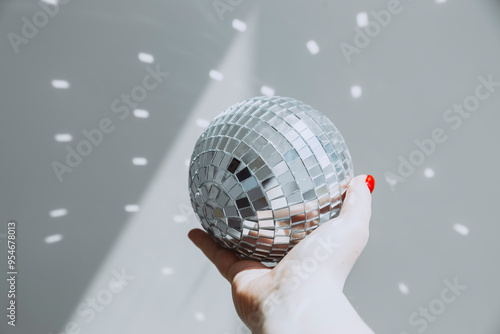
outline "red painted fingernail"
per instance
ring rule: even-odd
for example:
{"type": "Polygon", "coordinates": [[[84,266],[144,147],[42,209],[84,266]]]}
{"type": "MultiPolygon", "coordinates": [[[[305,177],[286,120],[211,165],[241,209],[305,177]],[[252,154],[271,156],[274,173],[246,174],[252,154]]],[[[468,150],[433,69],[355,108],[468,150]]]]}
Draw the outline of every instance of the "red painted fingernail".
{"type": "Polygon", "coordinates": [[[375,181],[373,177],[374,176],[368,175],[365,181],[370,191],[370,193],[372,193],[374,189],[375,185],[375,181]]]}

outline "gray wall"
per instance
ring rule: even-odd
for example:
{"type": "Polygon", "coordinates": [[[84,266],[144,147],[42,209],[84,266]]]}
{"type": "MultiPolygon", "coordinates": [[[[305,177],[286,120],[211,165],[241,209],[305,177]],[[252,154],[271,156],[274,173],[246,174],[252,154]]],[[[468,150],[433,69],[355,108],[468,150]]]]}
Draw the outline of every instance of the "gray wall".
{"type": "MultiPolygon", "coordinates": [[[[346,294],[373,330],[383,333],[439,333],[498,333],[500,326],[498,219],[494,218],[500,184],[498,159],[500,87],[494,87],[473,111],[460,114],[452,110],[455,104],[472,103],[482,79],[500,82],[500,10],[499,1],[401,1],[398,13],[362,45],[355,28],[363,30],[364,11],[372,25],[377,22],[370,11],[388,9],[388,1],[318,1],[228,2],[231,10],[219,14],[211,1],[68,1],[52,16],[41,14],[43,5],[32,0],[0,1],[0,214],[0,272],[7,273],[7,220],[17,220],[18,316],[16,329],[8,326],[2,314],[0,333],[246,333],[233,309],[228,285],[186,237],[187,232],[198,225],[189,205],[186,161],[206,122],[237,101],[274,90],[274,94],[300,99],[326,114],[342,132],[353,155],[355,174],[370,173],[376,178],[370,241],[346,285],[346,294]],[[67,147],[83,149],[84,132],[100,127],[109,129],[87,155],[58,178],[53,168],[54,161],[66,165],[67,147]],[[169,72],[134,106],[126,106],[123,94],[138,94],[149,71],[169,72]],[[464,288],[451,303],[441,303],[441,290],[456,279],[464,288]],[[438,128],[443,139],[425,156],[414,141],[427,141],[438,128]],[[410,171],[400,170],[401,158],[415,162],[410,171]],[[30,32],[23,18],[32,23],[34,14],[40,27],[30,32]],[[235,18],[247,24],[244,32],[232,27],[235,18]],[[320,48],[315,55],[306,47],[312,39],[320,48]],[[357,51],[348,56],[341,50],[348,44],[357,51]],[[56,141],[59,134],[71,134],[71,141],[56,141]],[[117,281],[117,272],[126,272],[126,280],[117,281]],[[93,309],[91,304],[94,297],[102,302],[93,309]],[[420,314],[430,308],[430,321],[420,314]]],[[[7,305],[7,281],[0,280],[0,305],[7,305]]]]}

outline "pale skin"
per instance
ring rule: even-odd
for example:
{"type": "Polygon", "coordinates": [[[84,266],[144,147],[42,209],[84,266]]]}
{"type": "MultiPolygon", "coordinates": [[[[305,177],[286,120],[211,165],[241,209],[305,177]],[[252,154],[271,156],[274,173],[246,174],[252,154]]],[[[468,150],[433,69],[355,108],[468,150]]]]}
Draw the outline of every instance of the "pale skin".
{"type": "Polygon", "coordinates": [[[223,277],[227,279],[231,285],[235,308],[242,321],[255,333],[289,334],[302,333],[373,333],[357,313],[343,293],[344,284],[352,268],[366,245],[369,235],[369,223],[371,215],[371,194],[365,182],[367,175],[360,175],[351,180],[340,215],[336,218],[324,223],[293,248],[274,268],[269,268],[259,262],[241,259],[232,252],[218,245],[202,230],[196,229],[189,231],[189,237],[193,242],[217,268],[223,277]]]}

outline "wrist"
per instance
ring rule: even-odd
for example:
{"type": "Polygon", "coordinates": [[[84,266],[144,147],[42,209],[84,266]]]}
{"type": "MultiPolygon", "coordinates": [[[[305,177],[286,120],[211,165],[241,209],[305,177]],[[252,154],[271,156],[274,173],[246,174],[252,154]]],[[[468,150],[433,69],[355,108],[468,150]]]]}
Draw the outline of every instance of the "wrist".
{"type": "Polygon", "coordinates": [[[279,288],[265,297],[260,309],[261,320],[258,332],[275,334],[284,333],[290,334],[299,333],[373,333],[357,313],[337,284],[333,284],[327,276],[309,278],[294,290],[286,284],[279,284],[279,288]]]}

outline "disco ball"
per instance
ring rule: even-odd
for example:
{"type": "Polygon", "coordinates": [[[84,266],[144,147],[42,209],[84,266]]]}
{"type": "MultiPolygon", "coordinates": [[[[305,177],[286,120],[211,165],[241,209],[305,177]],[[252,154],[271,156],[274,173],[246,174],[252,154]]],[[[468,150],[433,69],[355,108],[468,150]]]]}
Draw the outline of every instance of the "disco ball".
{"type": "Polygon", "coordinates": [[[329,119],[318,111],[298,100],[284,97],[254,97],[235,104],[214,119],[198,140],[191,158],[189,173],[189,189],[192,206],[203,227],[220,245],[233,250],[244,258],[267,262],[277,262],[300,241],[320,225],[338,215],[342,204],[342,197],[353,174],[352,161],[343,137],[329,119]]]}

